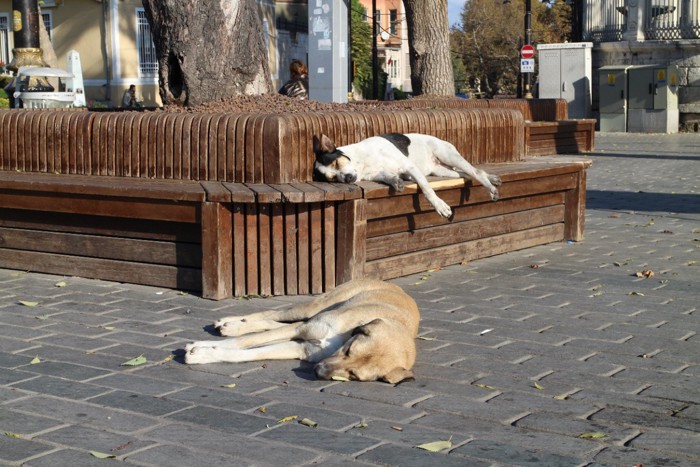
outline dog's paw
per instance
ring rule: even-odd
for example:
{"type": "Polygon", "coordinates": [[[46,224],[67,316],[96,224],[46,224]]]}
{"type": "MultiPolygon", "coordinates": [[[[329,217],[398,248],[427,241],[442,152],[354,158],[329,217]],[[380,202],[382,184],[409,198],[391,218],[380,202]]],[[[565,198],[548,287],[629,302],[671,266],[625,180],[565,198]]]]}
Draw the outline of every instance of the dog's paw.
{"type": "Polygon", "coordinates": [[[246,322],[240,320],[238,321],[228,321],[223,323],[219,326],[217,328],[221,336],[232,337],[237,337],[245,334],[249,331],[246,330],[246,322]]]}
{"type": "Polygon", "coordinates": [[[441,199],[437,199],[433,205],[435,209],[441,217],[448,218],[452,215],[452,211],[448,204],[441,199]]]}
{"type": "Polygon", "coordinates": [[[397,192],[401,192],[403,191],[405,187],[403,179],[397,178],[393,180],[392,179],[391,187],[397,192]]]}
{"type": "Polygon", "coordinates": [[[499,195],[499,191],[497,189],[493,189],[495,190],[490,191],[491,200],[494,201],[498,201],[500,197],[499,195]]]}
{"type": "Polygon", "coordinates": [[[495,186],[499,186],[502,184],[502,180],[501,179],[498,175],[492,174],[488,174],[488,178],[491,183],[495,186]]]}
{"type": "Polygon", "coordinates": [[[195,342],[185,347],[185,353],[184,360],[186,364],[201,364],[212,363],[218,360],[214,356],[216,349],[212,347],[198,347],[195,342]]]}
{"type": "Polygon", "coordinates": [[[230,317],[225,317],[218,320],[213,323],[214,327],[218,329],[228,322],[239,322],[244,321],[244,317],[232,316],[228,316],[230,317]]]}

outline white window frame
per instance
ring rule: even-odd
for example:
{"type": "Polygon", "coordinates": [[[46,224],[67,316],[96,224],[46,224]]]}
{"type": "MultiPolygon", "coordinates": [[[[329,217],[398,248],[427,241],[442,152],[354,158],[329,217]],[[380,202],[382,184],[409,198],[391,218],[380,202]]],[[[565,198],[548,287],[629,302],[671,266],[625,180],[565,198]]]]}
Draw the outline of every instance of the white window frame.
{"type": "Polygon", "coordinates": [[[2,34],[2,41],[0,41],[0,61],[4,62],[6,66],[8,64],[12,61],[12,53],[13,43],[12,45],[13,36],[10,32],[10,17],[9,13],[0,13],[0,18],[4,20],[3,22],[5,27],[0,34],[2,34]]]}
{"type": "Polygon", "coordinates": [[[156,77],[158,73],[158,65],[157,58],[150,30],[150,26],[147,21],[144,8],[136,8],[135,12],[136,32],[136,42],[139,78],[149,78],[156,77]]]}
{"type": "Polygon", "coordinates": [[[53,16],[52,11],[45,11],[41,10],[41,19],[43,22],[47,32],[49,36],[50,41],[53,45],[53,16]]]}

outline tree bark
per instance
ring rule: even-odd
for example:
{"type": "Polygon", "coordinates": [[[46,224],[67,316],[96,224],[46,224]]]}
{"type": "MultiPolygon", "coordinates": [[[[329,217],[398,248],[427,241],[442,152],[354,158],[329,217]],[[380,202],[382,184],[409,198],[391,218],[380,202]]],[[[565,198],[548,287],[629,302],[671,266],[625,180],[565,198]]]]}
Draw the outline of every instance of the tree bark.
{"type": "Polygon", "coordinates": [[[191,106],[235,95],[257,95],[272,91],[268,62],[268,53],[265,47],[260,18],[254,0],[203,0],[193,1],[171,0],[142,0],[150,26],[158,60],[159,68],[160,96],[164,104],[176,104],[191,106]]]}
{"type": "Polygon", "coordinates": [[[407,19],[410,59],[412,88],[414,94],[439,95],[454,95],[454,80],[450,54],[449,27],[447,12],[447,0],[439,0],[429,1],[423,0],[404,0],[407,19]]]}

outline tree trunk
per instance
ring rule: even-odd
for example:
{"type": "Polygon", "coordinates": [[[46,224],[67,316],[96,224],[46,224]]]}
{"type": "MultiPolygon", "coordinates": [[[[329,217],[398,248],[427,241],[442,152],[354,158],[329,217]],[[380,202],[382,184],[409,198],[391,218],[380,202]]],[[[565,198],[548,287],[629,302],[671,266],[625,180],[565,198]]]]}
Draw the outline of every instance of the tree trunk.
{"type": "Polygon", "coordinates": [[[409,44],[412,88],[414,94],[439,95],[454,95],[454,80],[450,54],[449,29],[446,0],[403,0],[406,11],[409,44]]]}
{"type": "Polygon", "coordinates": [[[159,69],[160,95],[164,104],[176,104],[191,106],[235,95],[255,95],[272,91],[268,62],[268,54],[264,42],[262,27],[255,0],[203,0],[193,1],[171,0],[142,0],[149,21],[158,59],[159,69]]]}

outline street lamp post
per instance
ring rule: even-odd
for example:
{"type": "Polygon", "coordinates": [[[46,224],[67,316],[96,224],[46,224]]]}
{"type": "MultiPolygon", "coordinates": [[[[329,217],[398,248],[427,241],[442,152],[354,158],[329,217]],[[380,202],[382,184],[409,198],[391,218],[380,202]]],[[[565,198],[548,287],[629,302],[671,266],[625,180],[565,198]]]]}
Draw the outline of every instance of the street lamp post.
{"type": "Polygon", "coordinates": [[[376,101],[379,96],[379,79],[378,75],[379,71],[378,60],[378,48],[377,37],[378,33],[376,9],[376,0],[372,0],[372,63],[373,91],[373,97],[376,101]]]}
{"type": "MultiPolygon", "coordinates": [[[[525,0],[525,16],[524,20],[525,30],[525,44],[530,46],[532,42],[531,33],[531,0],[525,0]]],[[[531,90],[531,77],[532,73],[525,73],[524,79],[525,83],[524,88],[525,93],[524,96],[527,99],[532,99],[533,97],[531,90]]]]}

